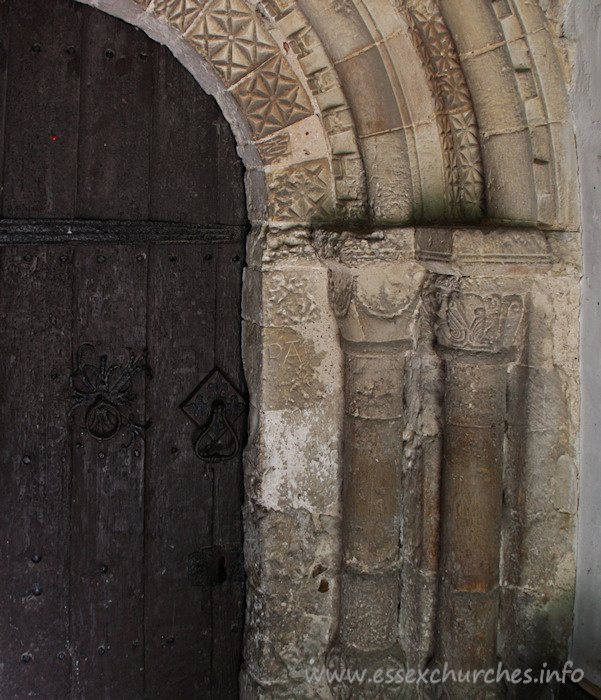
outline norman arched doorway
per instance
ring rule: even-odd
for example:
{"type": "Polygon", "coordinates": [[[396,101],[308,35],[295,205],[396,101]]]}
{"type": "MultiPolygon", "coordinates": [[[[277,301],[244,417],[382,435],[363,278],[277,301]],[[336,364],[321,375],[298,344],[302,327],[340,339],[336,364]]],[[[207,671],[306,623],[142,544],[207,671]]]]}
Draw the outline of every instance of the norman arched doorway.
{"type": "MultiPolygon", "coordinates": [[[[530,0],[474,1],[468,15],[461,0],[320,2],[313,0],[81,0],[125,20],[165,44],[216,101],[231,126],[244,165],[251,230],[244,287],[244,354],[251,406],[245,463],[247,619],[241,687],[242,697],[329,695],[323,667],[340,623],[363,647],[397,645],[411,666],[424,669],[438,647],[442,663],[500,657],[509,668],[542,666],[548,658],[565,658],[571,625],[577,452],[579,227],[573,139],[566,92],[563,53],[540,5],[530,0]],[[402,499],[388,508],[388,525],[376,531],[390,534],[388,590],[353,598],[350,586],[360,593],[364,574],[351,551],[346,573],[340,569],[354,511],[364,532],[369,510],[343,504],[344,469],[366,476],[354,481],[359,502],[366,488],[380,488],[371,468],[380,463],[382,439],[367,441],[349,425],[390,419],[388,449],[400,458],[390,469],[403,471],[402,499]],[[481,332],[482,309],[487,319],[486,344],[510,360],[519,398],[509,403],[504,369],[490,386],[452,383],[440,362],[482,359],[481,344],[469,334],[481,332]],[[455,466],[469,462],[478,474],[477,451],[469,435],[487,427],[487,465],[502,465],[503,489],[496,469],[491,490],[473,487],[442,500],[455,466]],[[462,599],[462,582],[454,579],[452,591],[441,588],[455,555],[476,574],[468,604],[480,605],[481,574],[486,573],[485,609],[477,628],[456,625],[451,603],[462,599]],[[476,412],[458,417],[455,438],[443,433],[445,404],[453,391],[458,406],[474,406],[471,393],[496,410],[491,425],[482,426],[476,412]],[[460,305],[466,346],[450,348],[451,358],[438,355],[439,330],[447,328],[449,303],[460,305]],[[473,540],[446,536],[469,530],[449,516],[485,507],[487,494],[494,500],[473,540]],[[513,300],[510,326],[494,310],[513,300]],[[399,360],[416,369],[403,374],[387,363],[399,360]],[[413,311],[419,303],[421,322],[404,324],[413,311]],[[372,373],[362,351],[377,355],[372,373]],[[473,642],[482,633],[488,639],[472,654],[473,642]],[[359,472],[355,458],[371,443],[359,472]],[[475,494],[476,508],[461,496],[475,494]],[[401,566],[400,587],[392,581],[401,566]],[[374,616],[362,602],[377,605],[374,616]]],[[[475,368],[482,381],[493,373],[475,368]]],[[[367,557],[380,551],[367,542],[367,557]]],[[[191,570],[203,571],[202,557],[191,570]]]]}
{"type": "Polygon", "coordinates": [[[2,608],[0,685],[2,697],[220,697],[237,697],[244,612],[241,505],[242,497],[241,448],[245,438],[245,385],[240,354],[240,303],[246,212],[242,169],[229,128],[217,106],[167,50],[130,25],[71,0],[11,0],[0,5],[2,41],[0,70],[2,161],[0,241],[1,279],[1,456],[2,608]]]}

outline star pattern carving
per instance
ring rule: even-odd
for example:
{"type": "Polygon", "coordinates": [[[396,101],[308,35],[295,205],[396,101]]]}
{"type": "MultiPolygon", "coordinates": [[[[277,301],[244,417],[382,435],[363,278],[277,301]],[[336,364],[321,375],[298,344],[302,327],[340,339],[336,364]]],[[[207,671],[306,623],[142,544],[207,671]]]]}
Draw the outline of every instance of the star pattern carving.
{"type": "Polygon", "coordinates": [[[284,127],[299,121],[313,113],[309,97],[283,56],[278,56],[267,63],[241,83],[234,91],[244,111],[247,115],[256,138],[262,138],[284,127]]]}
{"type": "Polygon", "coordinates": [[[481,194],[484,188],[484,178],[481,168],[477,167],[479,148],[478,130],[471,112],[449,114],[449,118],[455,139],[455,152],[457,161],[455,167],[460,176],[458,186],[462,205],[471,209],[472,214],[478,214],[481,201],[481,194]]]}
{"type": "Polygon", "coordinates": [[[261,28],[254,16],[241,0],[218,0],[208,7],[206,13],[193,24],[189,25],[189,29],[186,35],[187,40],[209,59],[215,67],[222,75],[227,85],[231,86],[277,53],[278,47],[261,28]]]}
{"type": "Polygon", "coordinates": [[[155,13],[163,16],[182,33],[186,31],[194,23],[201,13],[208,0],[156,0],[154,8],[155,13]]]}
{"type": "Polygon", "coordinates": [[[272,214],[275,219],[290,221],[318,221],[322,222],[332,218],[333,212],[332,196],[330,189],[330,171],[326,161],[316,161],[285,169],[283,173],[274,178],[270,184],[273,194],[272,214]]]}

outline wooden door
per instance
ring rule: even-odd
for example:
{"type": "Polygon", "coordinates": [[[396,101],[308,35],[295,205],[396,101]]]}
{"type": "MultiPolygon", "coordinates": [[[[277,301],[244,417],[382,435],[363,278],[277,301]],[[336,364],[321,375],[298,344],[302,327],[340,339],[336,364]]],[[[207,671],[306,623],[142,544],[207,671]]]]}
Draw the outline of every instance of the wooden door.
{"type": "Polygon", "coordinates": [[[246,422],[245,386],[240,353],[240,298],[246,224],[242,171],[230,130],[215,104],[165,49],[131,26],[72,0],[7,0],[0,4],[0,322],[0,698],[119,698],[236,698],[244,611],[241,508],[242,494],[241,454],[246,422]]]}

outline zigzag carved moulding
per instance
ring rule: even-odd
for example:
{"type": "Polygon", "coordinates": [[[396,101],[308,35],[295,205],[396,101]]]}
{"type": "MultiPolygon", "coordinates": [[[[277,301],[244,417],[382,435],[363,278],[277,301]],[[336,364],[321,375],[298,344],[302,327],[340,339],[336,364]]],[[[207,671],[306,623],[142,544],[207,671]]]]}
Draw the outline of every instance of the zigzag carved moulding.
{"type": "Polygon", "coordinates": [[[414,42],[426,66],[432,93],[435,100],[449,192],[450,214],[455,219],[478,219],[484,211],[484,178],[477,123],[470,94],[453,40],[435,0],[407,0],[405,12],[414,42]]]}

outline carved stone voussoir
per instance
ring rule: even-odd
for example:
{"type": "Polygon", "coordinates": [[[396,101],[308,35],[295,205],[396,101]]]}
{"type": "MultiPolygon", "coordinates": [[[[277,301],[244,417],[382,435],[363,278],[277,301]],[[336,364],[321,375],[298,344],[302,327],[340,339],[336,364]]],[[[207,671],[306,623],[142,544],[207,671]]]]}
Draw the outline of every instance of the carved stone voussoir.
{"type": "Polygon", "coordinates": [[[524,315],[524,298],[517,294],[503,295],[499,293],[483,294],[460,290],[457,278],[441,277],[435,282],[436,310],[435,328],[438,344],[445,348],[457,350],[492,354],[510,350],[516,345],[518,330],[524,315]]]}

